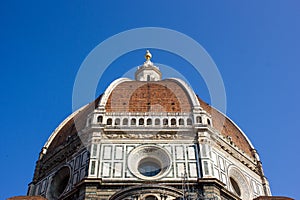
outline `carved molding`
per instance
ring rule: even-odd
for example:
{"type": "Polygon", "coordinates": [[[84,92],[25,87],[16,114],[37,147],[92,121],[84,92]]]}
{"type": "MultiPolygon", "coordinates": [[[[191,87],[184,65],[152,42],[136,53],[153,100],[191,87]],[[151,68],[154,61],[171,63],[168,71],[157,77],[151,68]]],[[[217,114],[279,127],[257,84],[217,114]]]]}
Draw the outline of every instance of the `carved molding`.
{"type": "Polygon", "coordinates": [[[124,133],[120,133],[122,134],[103,134],[102,137],[104,139],[163,139],[167,140],[180,139],[194,139],[194,136],[190,135],[169,134],[154,134],[148,133],[150,134],[144,133],[130,134],[124,133]]]}

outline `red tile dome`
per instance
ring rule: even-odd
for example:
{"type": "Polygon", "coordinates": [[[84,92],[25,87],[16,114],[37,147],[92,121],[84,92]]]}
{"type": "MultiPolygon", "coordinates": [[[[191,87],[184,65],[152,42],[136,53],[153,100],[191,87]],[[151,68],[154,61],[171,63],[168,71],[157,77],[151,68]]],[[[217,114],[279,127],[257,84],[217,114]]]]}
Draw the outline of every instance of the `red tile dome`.
{"type": "MultiPolygon", "coordinates": [[[[191,98],[185,88],[177,82],[170,80],[164,80],[162,81],[149,82],[135,81],[127,81],[117,84],[109,95],[105,105],[105,111],[108,112],[157,112],[180,113],[190,113],[193,107],[191,98]]],[[[252,150],[253,148],[250,142],[238,126],[227,117],[220,112],[203,101],[202,99],[198,98],[197,100],[203,110],[210,114],[214,128],[225,137],[230,137],[232,141],[237,147],[251,158],[255,159],[252,150]]],[[[100,102],[104,95],[102,95],[93,102],[83,108],[72,116],[67,118],[57,129],[49,139],[47,149],[47,153],[57,150],[59,146],[64,144],[67,138],[77,134],[82,129],[85,127],[88,114],[94,110],[100,102]],[[76,125],[75,127],[74,119],[76,119],[76,125]]]]}

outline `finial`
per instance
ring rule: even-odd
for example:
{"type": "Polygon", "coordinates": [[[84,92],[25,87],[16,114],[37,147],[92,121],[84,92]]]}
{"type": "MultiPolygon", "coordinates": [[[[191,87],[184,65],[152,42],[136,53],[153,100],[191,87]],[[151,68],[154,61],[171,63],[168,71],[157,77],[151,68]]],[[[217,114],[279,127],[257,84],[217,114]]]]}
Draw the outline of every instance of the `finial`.
{"type": "Polygon", "coordinates": [[[146,50],[146,54],[145,55],[146,61],[151,61],[149,60],[153,57],[152,56],[149,50],[146,50]]]}

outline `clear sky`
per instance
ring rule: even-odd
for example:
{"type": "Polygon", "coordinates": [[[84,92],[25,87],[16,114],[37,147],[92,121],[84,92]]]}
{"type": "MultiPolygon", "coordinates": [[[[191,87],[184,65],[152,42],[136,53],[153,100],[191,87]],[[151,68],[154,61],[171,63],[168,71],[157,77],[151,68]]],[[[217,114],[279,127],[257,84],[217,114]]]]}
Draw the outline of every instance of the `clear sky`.
{"type": "MultiPolygon", "coordinates": [[[[299,64],[300,52],[300,3],[296,0],[263,0],[241,1],[237,0],[209,1],[147,1],[110,1],[106,3],[99,1],[9,1],[0,2],[0,56],[1,60],[0,77],[1,96],[0,100],[1,120],[1,130],[0,151],[1,165],[0,200],[15,195],[26,195],[27,185],[32,179],[36,160],[41,149],[47,139],[60,122],[72,112],[72,90],[77,71],[88,53],[101,42],[113,35],[129,29],[148,26],[169,28],[186,34],[202,45],[210,55],[218,67],[225,85],[227,97],[227,115],[233,119],[249,137],[261,156],[265,173],[270,182],[272,193],[300,199],[299,184],[299,153],[300,95],[299,91],[300,81],[300,68],[299,64]]],[[[199,96],[210,103],[206,87],[203,81],[194,77],[189,71],[190,67],[188,63],[169,53],[153,49],[153,61],[172,66],[185,75],[199,96]]],[[[98,87],[98,96],[112,80],[123,75],[127,70],[142,63],[144,50],[140,50],[124,55],[114,62],[106,72],[98,87]]]]}

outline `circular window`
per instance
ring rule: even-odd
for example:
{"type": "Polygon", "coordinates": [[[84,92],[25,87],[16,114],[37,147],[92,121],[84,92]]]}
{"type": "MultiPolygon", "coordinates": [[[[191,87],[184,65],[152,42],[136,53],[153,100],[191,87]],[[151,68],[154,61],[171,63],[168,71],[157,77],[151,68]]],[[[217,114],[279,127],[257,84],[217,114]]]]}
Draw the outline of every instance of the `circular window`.
{"type": "Polygon", "coordinates": [[[140,161],[138,165],[138,171],[143,175],[149,177],[155,176],[161,172],[161,167],[159,161],[155,159],[151,158],[145,158],[140,161]]]}
{"type": "Polygon", "coordinates": [[[240,169],[233,165],[229,167],[228,172],[229,176],[229,180],[228,181],[230,186],[230,190],[242,199],[252,199],[251,192],[250,192],[251,190],[248,184],[247,180],[243,174],[240,169]]]}
{"type": "Polygon", "coordinates": [[[171,166],[171,160],[169,154],[162,148],[158,146],[152,145],[143,145],[136,148],[131,151],[128,157],[128,167],[131,172],[136,176],[142,179],[156,179],[160,178],[166,174],[169,170],[171,166]]]}
{"type": "Polygon", "coordinates": [[[231,177],[230,178],[230,182],[235,193],[239,196],[241,196],[241,191],[239,187],[237,182],[231,177]]]}
{"type": "Polygon", "coordinates": [[[56,199],[60,197],[66,188],[68,184],[70,177],[70,171],[69,167],[65,167],[67,166],[63,167],[53,176],[53,178],[51,184],[50,193],[51,197],[49,198],[53,199],[56,199]]]}

